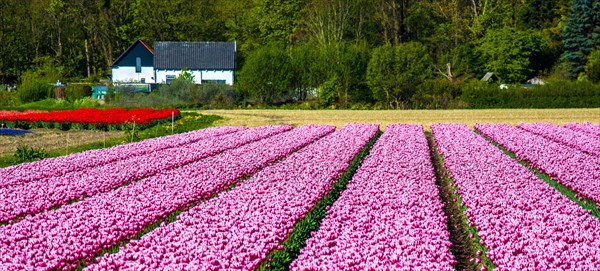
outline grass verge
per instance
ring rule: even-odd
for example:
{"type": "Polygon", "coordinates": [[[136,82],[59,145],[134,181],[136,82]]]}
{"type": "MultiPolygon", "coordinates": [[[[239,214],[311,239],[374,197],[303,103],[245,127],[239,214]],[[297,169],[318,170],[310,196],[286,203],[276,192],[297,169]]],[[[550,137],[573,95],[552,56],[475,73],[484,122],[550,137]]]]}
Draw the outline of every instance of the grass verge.
{"type": "Polygon", "coordinates": [[[591,212],[591,215],[599,219],[600,219],[600,211],[596,202],[568,187],[563,185],[546,174],[543,171],[536,168],[527,160],[522,160],[516,156],[516,154],[508,150],[499,144],[475,129],[475,133],[482,137],[495,146],[501,150],[506,154],[529,170],[560,193],[562,194],[572,201],[578,204],[582,208],[591,212]]]}
{"type": "MultiPolygon", "coordinates": [[[[139,131],[131,130],[121,137],[106,140],[82,145],[70,148],[67,150],[56,150],[48,152],[48,158],[56,157],[89,150],[105,148],[128,143],[135,142],[151,138],[187,132],[207,128],[213,126],[215,122],[222,119],[222,117],[211,115],[203,115],[192,112],[181,112],[181,118],[174,123],[173,127],[171,127],[171,122],[164,122],[144,130],[139,131]]],[[[14,155],[6,155],[1,157],[0,158],[0,168],[16,165],[21,163],[14,155]]]]}
{"type": "Polygon", "coordinates": [[[450,240],[452,244],[450,249],[457,262],[456,270],[481,270],[485,266],[488,270],[492,270],[496,267],[486,255],[487,249],[482,243],[474,224],[470,224],[468,219],[464,212],[468,209],[464,205],[460,194],[450,173],[444,166],[444,158],[439,152],[432,136],[430,132],[426,132],[430,150],[431,158],[436,178],[437,185],[440,191],[440,196],[441,200],[444,205],[443,210],[448,219],[447,222],[447,228],[450,233],[450,240]],[[479,257],[482,263],[478,264],[474,260],[479,257]],[[482,255],[476,255],[479,250],[482,255]]]}
{"type": "Polygon", "coordinates": [[[322,221],[327,213],[327,207],[332,205],[340,196],[341,192],[345,190],[348,183],[352,178],[363,161],[368,154],[375,143],[382,133],[379,131],[367,144],[363,150],[355,157],[346,171],[333,185],[333,189],[324,197],[316,203],[308,213],[294,225],[292,233],[280,244],[284,247],[280,250],[274,249],[259,266],[256,270],[289,270],[289,264],[299,256],[301,249],[306,246],[306,242],[311,236],[311,232],[318,230],[322,221]]]}

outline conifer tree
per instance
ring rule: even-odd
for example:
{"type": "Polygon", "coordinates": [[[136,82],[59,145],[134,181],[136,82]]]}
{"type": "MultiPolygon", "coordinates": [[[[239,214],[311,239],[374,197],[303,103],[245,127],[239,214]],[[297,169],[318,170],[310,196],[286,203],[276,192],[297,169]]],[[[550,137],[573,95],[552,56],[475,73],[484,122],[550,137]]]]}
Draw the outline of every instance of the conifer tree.
{"type": "Polygon", "coordinates": [[[600,45],[600,0],[573,0],[568,22],[563,32],[563,41],[565,49],[563,60],[569,64],[571,76],[575,78],[583,71],[587,61],[587,57],[594,48],[600,45]]]}

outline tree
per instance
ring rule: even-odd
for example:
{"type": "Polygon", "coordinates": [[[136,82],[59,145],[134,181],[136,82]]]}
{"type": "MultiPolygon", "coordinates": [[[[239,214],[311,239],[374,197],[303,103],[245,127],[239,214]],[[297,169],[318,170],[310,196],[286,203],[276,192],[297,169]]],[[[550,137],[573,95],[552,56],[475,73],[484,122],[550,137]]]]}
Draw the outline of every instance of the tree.
{"type": "Polygon", "coordinates": [[[545,52],[547,51],[548,42],[539,31],[527,30],[529,31],[518,31],[513,28],[507,27],[501,29],[488,31],[482,40],[480,45],[477,49],[482,58],[485,69],[481,72],[494,72],[504,81],[510,83],[522,82],[539,72],[538,62],[543,61],[545,52]]]}
{"type": "Polygon", "coordinates": [[[300,23],[300,17],[301,12],[304,7],[306,0],[254,0],[256,4],[253,10],[253,17],[257,23],[259,33],[262,44],[266,44],[270,42],[283,42],[288,44],[292,41],[295,34],[300,23]]]}
{"type": "Polygon", "coordinates": [[[365,44],[352,44],[343,42],[341,43],[334,43],[323,48],[321,53],[323,62],[322,67],[323,73],[327,79],[326,81],[334,81],[330,85],[339,87],[333,88],[338,91],[335,95],[334,100],[346,108],[350,102],[365,101],[370,100],[370,95],[365,94],[366,87],[361,85],[364,84],[366,71],[368,64],[368,49],[365,44]]]}
{"type": "Polygon", "coordinates": [[[239,88],[244,96],[253,98],[257,102],[261,104],[272,104],[284,101],[287,94],[289,94],[293,87],[293,71],[289,54],[282,46],[272,44],[256,50],[249,55],[244,66],[240,72],[239,79],[239,88]]]}
{"type": "Polygon", "coordinates": [[[293,81],[294,85],[295,97],[298,100],[306,100],[312,92],[318,88],[327,78],[326,72],[327,64],[324,60],[323,56],[317,46],[312,43],[308,43],[295,46],[290,49],[290,54],[294,77],[293,81]]]}
{"type": "Polygon", "coordinates": [[[394,46],[388,44],[373,50],[372,57],[368,65],[367,76],[367,82],[377,100],[385,103],[391,108],[400,108],[402,102],[407,102],[425,80],[431,77],[431,67],[432,61],[425,46],[417,42],[410,42],[394,46]]]}
{"type": "Polygon", "coordinates": [[[600,83],[600,47],[597,47],[596,49],[592,51],[588,58],[588,62],[585,68],[585,70],[586,74],[591,81],[595,83],[600,83]]]}
{"type": "Polygon", "coordinates": [[[343,41],[346,32],[349,26],[352,6],[352,1],[348,0],[312,0],[307,8],[306,24],[310,38],[318,44],[322,46],[343,41]]]}
{"type": "Polygon", "coordinates": [[[571,78],[575,78],[583,71],[587,61],[587,57],[594,48],[600,45],[600,1],[596,0],[573,0],[571,6],[568,23],[563,32],[563,41],[565,50],[562,59],[570,65],[571,78]]]}
{"type": "Polygon", "coordinates": [[[195,78],[193,74],[189,71],[189,69],[184,67],[182,70],[182,71],[177,78],[177,80],[180,80],[185,81],[190,83],[194,83],[195,82],[195,78]]]}
{"type": "Polygon", "coordinates": [[[526,28],[535,29],[542,29],[551,27],[553,21],[556,16],[555,10],[559,1],[535,0],[529,0],[524,2],[525,3],[519,14],[521,24],[526,28]]]}

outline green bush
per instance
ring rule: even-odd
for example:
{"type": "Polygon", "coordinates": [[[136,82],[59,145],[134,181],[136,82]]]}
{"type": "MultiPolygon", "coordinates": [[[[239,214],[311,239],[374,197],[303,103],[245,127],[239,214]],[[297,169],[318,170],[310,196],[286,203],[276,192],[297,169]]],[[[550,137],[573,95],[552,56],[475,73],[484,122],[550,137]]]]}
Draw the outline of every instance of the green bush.
{"type": "Polygon", "coordinates": [[[35,161],[43,159],[48,157],[48,153],[42,148],[33,148],[26,145],[22,145],[18,146],[14,156],[18,162],[19,163],[35,161]]]}
{"type": "Polygon", "coordinates": [[[91,86],[87,85],[71,85],[65,88],[65,97],[67,101],[72,102],[89,97],[92,95],[92,90],[91,86]]]}
{"type": "Polygon", "coordinates": [[[238,100],[239,96],[236,90],[232,86],[226,85],[207,84],[197,85],[197,90],[192,96],[192,102],[201,104],[207,106],[211,108],[230,108],[234,106],[238,100]]]}
{"type": "Polygon", "coordinates": [[[108,106],[133,108],[134,107],[150,107],[155,108],[178,107],[199,107],[201,106],[213,108],[231,108],[238,102],[238,94],[232,86],[228,85],[206,84],[197,85],[187,80],[177,79],[168,85],[163,85],[150,93],[114,93],[108,96],[106,100],[108,106]]]}
{"type": "Polygon", "coordinates": [[[62,78],[63,72],[63,67],[57,66],[55,60],[49,57],[41,58],[35,60],[36,67],[23,73],[20,78],[21,83],[17,88],[20,100],[25,103],[39,101],[48,98],[53,98],[54,96],[52,92],[53,85],[58,79],[62,78]]]}
{"type": "Polygon", "coordinates": [[[334,77],[328,80],[321,85],[318,90],[318,94],[321,105],[327,107],[332,105],[336,103],[337,94],[342,87],[336,75],[334,77]]]}
{"type": "Polygon", "coordinates": [[[449,82],[445,79],[431,79],[425,81],[413,96],[411,99],[412,103],[412,108],[417,109],[456,109],[464,107],[457,98],[461,95],[464,84],[461,82],[449,82]]]}
{"type": "Polygon", "coordinates": [[[16,106],[21,103],[20,99],[19,98],[19,93],[16,91],[0,90],[0,106],[3,107],[9,106],[8,107],[16,106]]]}
{"type": "Polygon", "coordinates": [[[19,95],[20,100],[24,102],[33,102],[45,99],[46,98],[52,97],[52,88],[51,81],[43,78],[39,78],[37,73],[33,71],[26,71],[21,77],[21,85],[17,88],[19,95]]]}
{"type": "Polygon", "coordinates": [[[83,108],[100,108],[101,106],[101,104],[97,101],[92,99],[92,98],[88,96],[73,101],[72,104],[74,109],[83,108]]]}

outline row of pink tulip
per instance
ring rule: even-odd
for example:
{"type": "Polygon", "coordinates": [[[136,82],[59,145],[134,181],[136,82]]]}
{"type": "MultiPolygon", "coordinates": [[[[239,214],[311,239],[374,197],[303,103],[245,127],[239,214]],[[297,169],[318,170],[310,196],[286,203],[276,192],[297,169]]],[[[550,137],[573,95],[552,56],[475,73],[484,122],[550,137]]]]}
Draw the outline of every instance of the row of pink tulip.
{"type": "Polygon", "coordinates": [[[261,168],[288,155],[292,152],[335,130],[333,126],[305,126],[239,147],[171,171],[165,172],[110,192],[98,195],[59,209],[26,218],[20,222],[0,228],[0,270],[41,270],[74,269],[77,262],[85,259],[91,260],[102,251],[141,232],[144,228],[178,210],[184,209],[192,203],[206,199],[230,186],[243,177],[255,173],[261,168]]]}
{"type": "Polygon", "coordinates": [[[554,141],[582,151],[594,156],[600,156],[600,139],[594,137],[586,133],[570,129],[549,123],[526,123],[517,125],[517,127],[530,132],[554,141]]]}
{"type": "Polygon", "coordinates": [[[578,131],[583,132],[596,137],[596,138],[600,138],[600,124],[596,124],[587,122],[585,123],[573,123],[565,124],[564,127],[574,130],[578,131]]]}
{"type": "Polygon", "coordinates": [[[451,176],[454,180],[467,211],[465,212],[471,226],[475,227],[483,245],[488,249],[487,256],[499,270],[593,270],[600,266],[600,220],[594,218],[585,210],[550,186],[525,167],[519,164],[483,138],[477,135],[464,125],[431,125],[434,138],[451,176]]]}
{"type": "Polygon", "coordinates": [[[288,125],[283,126],[265,126],[202,140],[186,145],[153,152],[148,151],[145,155],[134,156],[101,166],[68,173],[64,175],[19,185],[0,188],[0,222],[6,222],[20,216],[35,214],[67,203],[77,199],[91,196],[109,191],[121,186],[159,173],[164,172],[219,153],[225,150],[236,148],[242,145],[293,129],[288,125]]]}
{"type": "Polygon", "coordinates": [[[146,154],[165,149],[186,145],[200,140],[212,138],[225,134],[237,132],[246,129],[242,127],[222,127],[220,128],[211,128],[175,135],[150,139],[139,142],[121,145],[104,149],[92,150],[61,157],[45,159],[40,161],[22,164],[6,168],[0,169],[0,188],[12,185],[26,183],[47,178],[60,176],[65,174],[71,172],[104,165],[113,162],[128,158],[146,154]]]}
{"type": "Polygon", "coordinates": [[[292,263],[290,270],[406,270],[410,269],[435,270],[454,270],[455,260],[450,251],[450,235],[446,227],[447,220],[443,210],[430,157],[429,147],[421,125],[388,125],[385,132],[375,145],[341,196],[334,204],[323,221],[318,232],[314,233],[296,261],[292,263]]]}
{"type": "Polygon", "coordinates": [[[510,125],[502,124],[480,124],[475,125],[476,129],[514,154],[520,159],[530,162],[534,168],[541,170],[553,179],[586,197],[600,203],[600,157],[592,156],[578,150],[574,149],[532,133],[522,130],[510,125]]]}
{"type": "Polygon", "coordinates": [[[354,125],[346,126],[337,132],[322,139],[276,164],[263,170],[230,191],[195,207],[180,216],[176,222],[160,227],[139,240],[133,241],[117,253],[103,257],[99,263],[90,267],[90,270],[105,270],[109,269],[128,270],[255,270],[273,249],[282,249],[281,244],[292,231],[295,223],[305,215],[317,201],[332,189],[332,185],[349,166],[354,157],[362,150],[378,130],[377,125],[354,125]]]}

